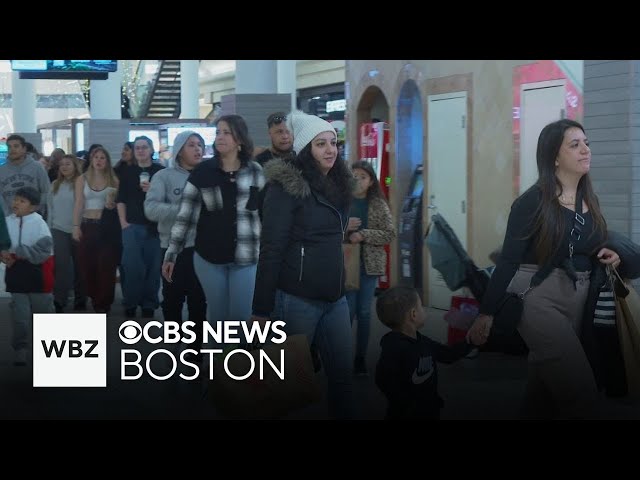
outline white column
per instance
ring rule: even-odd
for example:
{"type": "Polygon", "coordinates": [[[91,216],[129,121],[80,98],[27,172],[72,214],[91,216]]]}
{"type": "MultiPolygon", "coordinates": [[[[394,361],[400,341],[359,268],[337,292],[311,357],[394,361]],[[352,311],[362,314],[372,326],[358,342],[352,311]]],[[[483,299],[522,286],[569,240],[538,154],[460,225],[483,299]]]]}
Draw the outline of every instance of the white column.
{"type": "Polygon", "coordinates": [[[12,92],[13,132],[26,133],[33,133],[37,132],[36,115],[36,103],[35,80],[31,79],[19,79],[19,72],[13,72],[12,77],[12,92]]]}
{"type": "Polygon", "coordinates": [[[291,95],[291,110],[296,109],[297,91],[297,75],[296,70],[297,60],[277,60],[277,93],[286,93],[291,95]]]}
{"type": "Polygon", "coordinates": [[[181,111],[180,118],[195,119],[200,118],[199,109],[199,66],[200,62],[197,60],[180,60],[181,76],[181,111]]]}
{"type": "Polygon", "coordinates": [[[236,60],[235,81],[236,88],[235,89],[235,94],[272,94],[277,93],[277,71],[278,69],[276,60],[236,60]]]}
{"type": "Polygon", "coordinates": [[[118,70],[115,72],[110,72],[107,80],[90,80],[90,109],[91,119],[121,119],[121,101],[122,73],[119,61],[118,70]]]}

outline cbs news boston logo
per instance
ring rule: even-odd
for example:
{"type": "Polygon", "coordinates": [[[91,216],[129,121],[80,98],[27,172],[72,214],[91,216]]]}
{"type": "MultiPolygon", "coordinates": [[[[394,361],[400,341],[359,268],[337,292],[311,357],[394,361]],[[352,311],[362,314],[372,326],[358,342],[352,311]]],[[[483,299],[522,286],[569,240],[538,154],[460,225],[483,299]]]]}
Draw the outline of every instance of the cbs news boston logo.
{"type": "Polygon", "coordinates": [[[106,314],[77,314],[72,315],[64,314],[33,314],[33,387],[106,387],[106,314]]]}

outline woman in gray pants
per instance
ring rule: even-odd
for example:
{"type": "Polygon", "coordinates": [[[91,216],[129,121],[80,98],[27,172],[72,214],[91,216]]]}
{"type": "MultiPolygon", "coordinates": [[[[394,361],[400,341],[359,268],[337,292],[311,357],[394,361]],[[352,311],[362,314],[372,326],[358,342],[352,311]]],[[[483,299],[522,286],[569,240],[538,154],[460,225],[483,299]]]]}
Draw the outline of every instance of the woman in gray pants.
{"type": "Polygon", "coordinates": [[[493,322],[493,316],[498,309],[505,292],[525,292],[523,314],[517,328],[529,349],[529,378],[522,413],[525,418],[584,418],[596,415],[597,388],[593,372],[581,341],[583,315],[589,292],[591,270],[595,269],[598,263],[616,266],[620,264],[620,257],[615,251],[604,247],[607,240],[607,228],[589,177],[591,151],[582,124],[563,118],[546,126],[540,134],[537,147],[538,182],[512,203],[501,257],[482,302],[479,316],[470,331],[471,340],[480,344],[487,339],[493,322]],[[529,291],[531,279],[540,268],[544,281],[529,291]]]}

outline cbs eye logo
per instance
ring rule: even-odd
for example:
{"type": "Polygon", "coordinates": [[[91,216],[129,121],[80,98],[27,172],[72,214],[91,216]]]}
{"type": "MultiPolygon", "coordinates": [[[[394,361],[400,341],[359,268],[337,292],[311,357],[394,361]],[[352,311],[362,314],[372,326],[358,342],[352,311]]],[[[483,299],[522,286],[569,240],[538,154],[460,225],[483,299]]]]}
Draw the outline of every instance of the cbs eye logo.
{"type": "Polygon", "coordinates": [[[140,326],[137,322],[132,320],[128,320],[121,325],[119,329],[119,335],[122,342],[128,345],[132,345],[137,343],[139,341],[143,334],[142,330],[140,326]]]}

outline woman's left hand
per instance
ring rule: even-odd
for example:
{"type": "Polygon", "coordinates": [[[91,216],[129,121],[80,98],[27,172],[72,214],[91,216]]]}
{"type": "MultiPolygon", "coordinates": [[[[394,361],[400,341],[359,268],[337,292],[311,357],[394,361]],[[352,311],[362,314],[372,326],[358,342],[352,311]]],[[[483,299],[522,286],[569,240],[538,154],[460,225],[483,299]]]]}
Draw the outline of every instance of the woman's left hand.
{"type": "Polygon", "coordinates": [[[603,248],[598,252],[597,256],[601,263],[607,265],[612,265],[615,269],[620,265],[621,261],[619,255],[614,251],[607,248],[603,248]]]}

